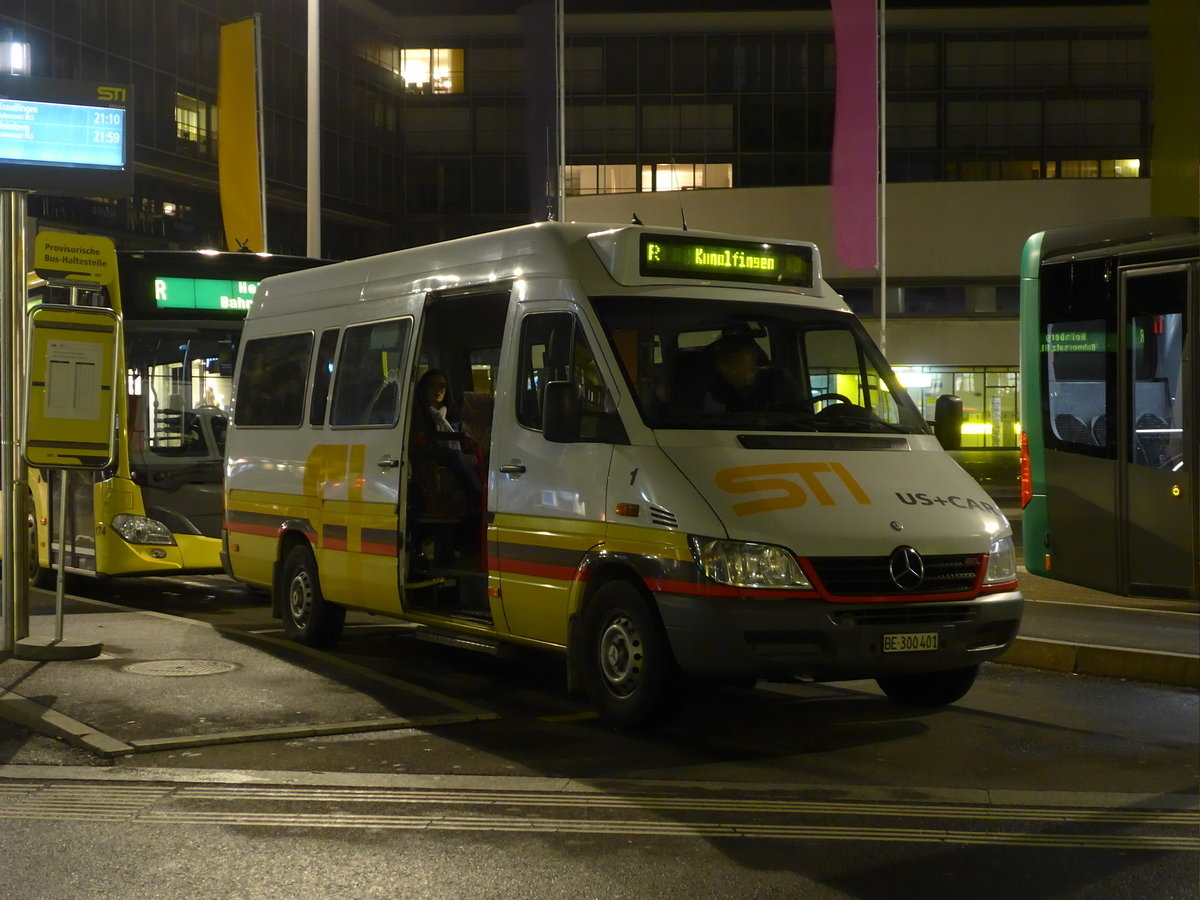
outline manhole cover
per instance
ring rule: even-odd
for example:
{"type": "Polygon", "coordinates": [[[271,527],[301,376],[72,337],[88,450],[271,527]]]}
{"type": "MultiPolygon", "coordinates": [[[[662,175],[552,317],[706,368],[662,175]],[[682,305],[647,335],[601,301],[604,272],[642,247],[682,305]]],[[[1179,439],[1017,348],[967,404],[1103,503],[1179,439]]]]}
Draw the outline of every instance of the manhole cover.
{"type": "Polygon", "coordinates": [[[236,670],[238,666],[233,663],[211,660],[169,659],[167,660],[155,660],[131,664],[123,667],[123,671],[135,674],[155,676],[197,676],[221,674],[236,670]]]}

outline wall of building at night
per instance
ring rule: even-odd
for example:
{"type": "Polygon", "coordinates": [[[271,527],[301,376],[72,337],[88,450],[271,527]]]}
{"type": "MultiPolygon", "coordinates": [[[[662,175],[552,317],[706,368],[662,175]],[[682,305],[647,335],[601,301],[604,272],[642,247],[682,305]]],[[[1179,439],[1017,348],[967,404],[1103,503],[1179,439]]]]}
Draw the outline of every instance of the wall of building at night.
{"type": "MultiPolygon", "coordinates": [[[[1014,447],[1018,262],[1025,237],[1043,228],[1149,214],[1153,66],[1148,2],[954,7],[896,0],[888,4],[887,31],[887,351],[923,393],[942,388],[978,398],[978,446],[1014,447]]],[[[826,276],[877,334],[883,329],[878,272],[846,270],[835,256],[830,193],[836,50],[827,0],[763,3],[764,8],[712,12],[710,3],[626,3],[618,13],[581,0],[565,26],[565,218],[676,224],[813,240],[822,248],[826,276]]],[[[532,201],[539,185],[553,181],[531,161],[548,155],[534,140],[557,126],[534,119],[529,73],[549,70],[526,53],[530,28],[515,11],[526,2],[470,3],[472,15],[438,15],[438,5],[406,0],[322,0],[322,250],[331,257],[351,257],[513,225],[543,216],[547,204],[532,201]]],[[[298,254],[305,250],[305,16],[293,0],[107,0],[106,4],[7,0],[0,9],[0,27],[32,44],[35,76],[128,83],[134,87],[135,194],[128,198],[31,197],[30,209],[41,227],[106,234],[125,247],[217,246],[223,239],[217,193],[217,44],[220,25],[255,14],[261,17],[269,248],[298,254]]]]}

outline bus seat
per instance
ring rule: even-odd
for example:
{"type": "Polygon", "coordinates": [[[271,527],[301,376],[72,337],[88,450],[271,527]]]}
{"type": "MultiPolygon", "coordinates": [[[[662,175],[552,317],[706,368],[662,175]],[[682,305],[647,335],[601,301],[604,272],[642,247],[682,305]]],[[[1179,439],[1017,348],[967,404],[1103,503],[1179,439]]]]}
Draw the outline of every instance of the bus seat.
{"type": "Polygon", "coordinates": [[[699,411],[702,407],[705,394],[712,381],[713,369],[710,357],[701,349],[680,350],[672,364],[670,383],[667,387],[666,403],[674,413],[699,411]]]}
{"type": "Polygon", "coordinates": [[[1095,444],[1102,447],[1107,445],[1107,418],[1106,413],[1101,413],[1092,420],[1090,428],[1095,444]]]}
{"type": "Polygon", "coordinates": [[[1167,431],[1169,424],[1159,416],[1151,413],[1146,413],[1137,418],[1135,435],[1136,447],[1135,453],[1137,462],[1155,468],[1162,466],[1168,455],[1170,437],[1167,431]]]}
{"type": "Polygon", "coordinates": [[[1060,413],[1055,416],[1054,423],[1054,431],[1061,440],[1072,443],[1087,445],[1096,445],[1091,429],[1079,417],[1069,413],[1060,413]]]}

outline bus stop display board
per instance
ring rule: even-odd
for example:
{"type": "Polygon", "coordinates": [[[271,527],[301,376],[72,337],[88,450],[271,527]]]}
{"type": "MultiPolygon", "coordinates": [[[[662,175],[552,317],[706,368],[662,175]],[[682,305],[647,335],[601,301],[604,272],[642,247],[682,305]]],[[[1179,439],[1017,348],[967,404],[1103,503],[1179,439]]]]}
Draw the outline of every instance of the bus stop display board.
{"type": "Polygon", "coordinates": [[[27,464],[40,468],[103,468],[112,464],[115,456],[115,436],[116,384],[119,319],[111,310],[97,307],[37,306],[29,314],[29,362],[24,453],[27,464]]]}
{"type": "Polygon", "coordinates": [[[10,75],[0,77],[0,189],[43,191],[57,195],[129,195],[132,191],[132,129],[129,86],[10,75]]]}

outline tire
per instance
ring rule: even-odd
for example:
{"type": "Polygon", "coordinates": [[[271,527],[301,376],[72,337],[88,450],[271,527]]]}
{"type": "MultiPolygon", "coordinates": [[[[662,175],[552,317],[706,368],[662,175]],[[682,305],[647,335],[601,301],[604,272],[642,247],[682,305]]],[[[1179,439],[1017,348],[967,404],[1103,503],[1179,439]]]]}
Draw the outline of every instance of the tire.
{"type": "Polygon", "coordinates": [[[904,705],[923,708],[935,708],[952,704],[966,695],[973,685],[979,670],[979,665],[951,670],[883,676],[876,679],[878,685],[891,700],[904,705]]]}
{"type": "Polygon", "coordinates": [[[633,728],[648,723],[658,714],[676,679],[676,667],[660,622],[646,597],[632,585],[623,581],[614,581],[599,587],[584,613],[580,647],[580,669],[587,694],[603,722],[614,727],[633,728]]]}
{"type": "Polygon", "coordinates": [[[284,563],[282,609],[285,634],[291,639],[315,648],[328,648],[334,646],[340,638],[344,624],[345,608],[324,599],[320,586],[315,560],[307,545],[296,545],[288,553],[284,563]]]}

